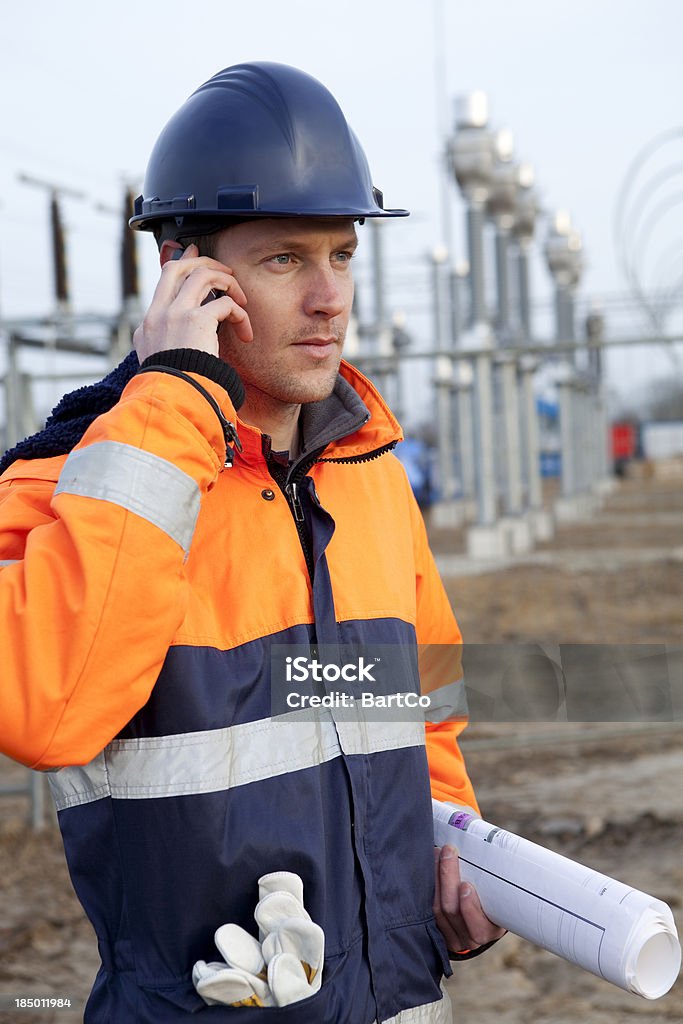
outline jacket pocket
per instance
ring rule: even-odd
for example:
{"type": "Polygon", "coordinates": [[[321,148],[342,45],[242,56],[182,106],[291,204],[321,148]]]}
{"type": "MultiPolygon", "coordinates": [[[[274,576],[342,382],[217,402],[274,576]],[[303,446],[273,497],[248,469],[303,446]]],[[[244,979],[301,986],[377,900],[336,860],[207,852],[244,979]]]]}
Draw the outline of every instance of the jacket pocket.
{"type": "MultiPolygon", "coordinates": [[[[338,986],[324,984],[314,995],[284,1007],[236,1007],[216,1005],[208,1006],[198,994],[191,982],[165,987],[140,986],[139,1018],[136,1018],[136,1024],[149,1024],[163,1020],[165,1024],[186,1021],[189,1013],[199,1021],[209,1024],[264,1024],[271,1021],[275,1024],[334,1024],[346,1020],[338,986]]],[[[362,1024],[350,1020],[347,1024],[362,1024]]]]}

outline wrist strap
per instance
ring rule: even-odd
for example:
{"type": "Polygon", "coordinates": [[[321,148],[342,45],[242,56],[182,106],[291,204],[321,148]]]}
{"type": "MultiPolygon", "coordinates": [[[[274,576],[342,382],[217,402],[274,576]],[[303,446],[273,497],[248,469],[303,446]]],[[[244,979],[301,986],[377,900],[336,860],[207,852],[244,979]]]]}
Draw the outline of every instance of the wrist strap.
{"type": "Polygon", "coordinates": [[[468,950],[457,952],[448,951],[449,960],[450,959],[457,962],[474,958],[485,952],[500,940],[500,938],[496,938],[472,950],[468,950]]]}

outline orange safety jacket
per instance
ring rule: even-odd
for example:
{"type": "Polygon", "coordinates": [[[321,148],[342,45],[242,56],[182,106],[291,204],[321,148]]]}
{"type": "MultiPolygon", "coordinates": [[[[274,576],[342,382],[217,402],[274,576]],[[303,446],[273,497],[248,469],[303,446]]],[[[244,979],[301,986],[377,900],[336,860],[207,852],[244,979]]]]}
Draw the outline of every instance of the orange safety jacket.
{"type": "Polygon", "coordinates": [[[325,422],[304,420],[303,449],[296,466],[276,472],[267,437],[239,420],[225,389],[205,375],[191,374],[238,432],[232,468],[225,468],[226,438],[214,407],[189,382],[162,370],[135,374],[112,409],[94,420],[69,456],[18,460],[0,477],[0,622],[3,633],[3,684],[0,690],[0,751],[32,767],[49,771],[74,886],[96,930],[103,964],[86,1012],[86,1022],[172,1022],[202,1011],[208,1021],[239,1021],[242,1012],[298,1022],[296,1011],[205,1007],[189,980],[194,960],[214,958],[212,932],[228,920],[252,929],[257,877],[271,870],[295,870],[303,877],[307,908],[327,936],[323,987],[306,1008],[307,1022],[445,1021],[439,982],[451,970],[431,910],[433,875],[430,795],[477,808],[456,739],[464,724],[459,657],[460,634],[429,550],[424,525],[402,466],[391,452],[401,428],[369,381],[344,362],[325,422]],[[324,643],[421,646],[435,721],[391,720],[365,723],[327,711],[271,717],[270,652],[276,646],[324,643]]]}

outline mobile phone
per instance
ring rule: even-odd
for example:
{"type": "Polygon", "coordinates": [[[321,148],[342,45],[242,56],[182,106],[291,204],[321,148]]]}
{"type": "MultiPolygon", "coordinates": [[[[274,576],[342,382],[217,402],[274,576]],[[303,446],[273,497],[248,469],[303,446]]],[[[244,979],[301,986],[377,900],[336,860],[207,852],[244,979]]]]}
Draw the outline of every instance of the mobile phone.
{"type": "MultiPolygon", "coordinates": [[[[217,289],[210,289],[207,295],[200,305],[204,305],[209,302],[224,296],[228,293],[217,289]]],[[[172,260],[179,260],[183,255],[185,251],[185,247],[181,249],[175,249],[172,256],[172,260]]]]}

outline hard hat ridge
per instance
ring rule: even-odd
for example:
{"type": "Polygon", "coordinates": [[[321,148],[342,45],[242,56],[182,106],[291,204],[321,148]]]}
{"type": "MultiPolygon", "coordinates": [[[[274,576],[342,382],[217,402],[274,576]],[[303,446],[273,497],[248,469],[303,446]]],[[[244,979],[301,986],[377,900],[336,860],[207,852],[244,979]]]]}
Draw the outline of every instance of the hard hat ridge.
{"type": "MultiPolygon", "coordinates": [[[[287,102],[278,83],[278,77],[268,70],[272,68],[278,69],[285,66],[270,62],[238,65],[220,71],[197,89],[192,95],[196,96],[205,92],[218,89],[235,93],[239,98],[236,102],[242,102],[246,108],[253,102],[261,103],[272,119],[274,124],[281,129],[293,152],[295,147],[295,132],[287,102]]],[[[312,83],[316,81],[306,75],[312,83]]]]}

